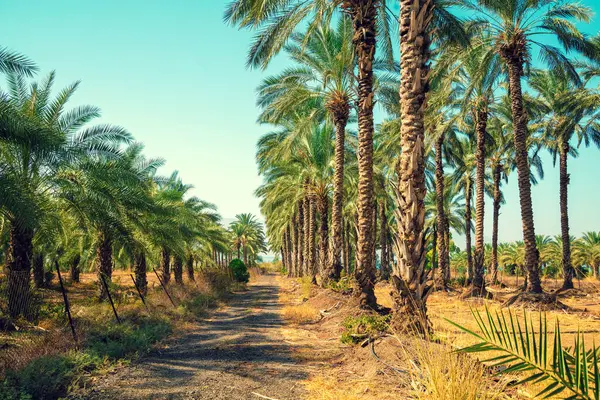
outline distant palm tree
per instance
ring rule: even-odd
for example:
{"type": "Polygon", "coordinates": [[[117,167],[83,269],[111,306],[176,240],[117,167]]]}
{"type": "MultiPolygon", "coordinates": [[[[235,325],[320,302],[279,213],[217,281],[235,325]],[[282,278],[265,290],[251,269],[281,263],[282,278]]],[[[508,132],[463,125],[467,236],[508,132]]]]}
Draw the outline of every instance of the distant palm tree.
{"type": "Polygon", "coordinates": [[[581,82],[570,82],[568,77],[565,73],[538,70],[533,72],[528,84],[539,93],[534,103],[542,116],[540,123],[541,137],[541,144],[549,150],[553,157],[554,163],[559,158],[560,192],[560,213],[561,217],[563,289],[573,288],[573,280],[574,270],[571,260],[571,249],[568,213],[568,192],[569,176],[567,167],[568,155],[577,156],[576,146],[582,143],[588,146],[591,142],[600,148],[600,110],[598,106],[600,102],[600,92],[586,88],[581,82]],[[573,143],[577,139],[577,144],[573,143]]]}
{"type": "Polygon", "coordinates": [[[597,278],[599,277],[600,260],[600,232],[586,232],[583,236],[574,243],[574,254],[581,264],[586,265],[592,270],[593,276],[597,278]]]}
{"type": "Polygon", "coordinates": [[[572,77],[577,75],[576,70],[559,48],[539,41],[540,34],[558,40],[561,47],[567,51],[575,50],[591,56],[596,56],[597,50],[577,29],[570,20],[589,22],[592,10],[571,1],[548,1],[538,0],[523,2],[519,0],[495,1],[480,0],[482,1],[468,1],[464,4],[479,16],[477,21],[480,28],[489,34],[488,41],[502,58],[507,67],[509,82],[509,93],[511,100],[513,125],[515,129],[514,140],[523,231],[526,254],[525,265],[529,278],[527,291],[533,293],[543,293],[538,271],[539,255],[535,240],[535,233],[531,195],[530,168],[528,162],[528,143],[527,114],[524,107],[521,79],[532,56],[531,51],[535,46],[542,59],[553,69],[560,69],[572,77]]]}

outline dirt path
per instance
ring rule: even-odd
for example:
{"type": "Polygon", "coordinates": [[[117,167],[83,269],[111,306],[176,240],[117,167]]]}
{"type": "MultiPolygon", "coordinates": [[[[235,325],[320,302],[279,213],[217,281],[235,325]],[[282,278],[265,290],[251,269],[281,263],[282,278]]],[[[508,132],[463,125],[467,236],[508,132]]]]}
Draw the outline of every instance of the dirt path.
{"type": "Polygon", "coordinates": [[[294,361],[290,347],[284,342],[280,332],[283,322],[280,316],[278,299],[279,287],[273,275],[263,275],[249,286],[249,291],[235,294],[227,305],[217,311],[208,319],[199,322],[196,330],[170,343],[168,347],[155,352],[113,375],[103,378],[87,391],[81,398],[92,399],[249,399],[261,399],[260,395],[280,400],[305,398],[302,382],[307,376],[306,367],[294,361]]]}

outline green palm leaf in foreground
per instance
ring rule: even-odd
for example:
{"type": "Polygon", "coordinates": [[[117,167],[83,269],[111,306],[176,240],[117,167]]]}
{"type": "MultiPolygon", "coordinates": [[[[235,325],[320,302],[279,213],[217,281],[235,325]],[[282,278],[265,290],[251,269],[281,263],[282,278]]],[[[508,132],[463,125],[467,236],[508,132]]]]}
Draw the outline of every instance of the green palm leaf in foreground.
{"type": "Polygon", "coordinates": [[[552,348],[550,348],[549,333],[547,328],[546,315],[541,313],[536,332],[533,319],[525,312],[521,319],[513,310],[492,312],[486,307],[484,315],[477,310],[471,310],[481,333],[477,333],[449,320],[448,322],[480,340],[479,343],[460,349],[459,352],[470,353],[495,352],[502,353],[482,361],[500,369],[500,373],[524,373],[525,377],[513,384],[520,385],[527,382],[542,383],[547,385],[537,396],[548,398],[565,392],[565,399],[600,399],[600,373],[598,365],[598,354],[600,349],[594,345],[587,351],[585,347],[584,335],[580,331],[576,334],[573,348],[563,348],[559,322],[555,321],[554,337],[552,348]]]}

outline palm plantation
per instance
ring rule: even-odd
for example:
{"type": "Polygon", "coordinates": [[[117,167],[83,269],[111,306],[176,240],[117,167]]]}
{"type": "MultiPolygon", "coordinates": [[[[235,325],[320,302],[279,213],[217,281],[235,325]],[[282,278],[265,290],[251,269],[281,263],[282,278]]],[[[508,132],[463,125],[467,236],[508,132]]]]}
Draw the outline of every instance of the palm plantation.
{"type": "MultiPolygon", "coordinates": [[[[412,385],[394,385],[424,398],[469,398],[463,393],[493,393],[486,362],[495,361],[501,373],[511,372],[515,388],[542,383],[548,396],[568,393],[577,399],[600,398],[599,349],[580,333],[567,345],[562,343],[559,322],[551,333],[540,313],[538,328],[529,314],[509,312],[510,329],[502,307],[519,306],[566,314],[581,313],[581,321],[596,312],[595,305],[578,303],[600,280],[600,235],[593,226],[583,233],[577,222],[584,199],[572,194],[576,176],[586,176],[572,159],[600,149],[600,36],[587,35],[593,9],[574,1],[400,0],[233,0],[224,8],[224,23],[253,32],[245,66],[263,71],[256,89],[257,124],[262,130],[253,156],[261,182],[254,192],[261,215],[235,211],[233,219],[223,219],[214,203],[203,200],[214,188],[196,187],[177,171],[166,173],[167,159],[147,156],[144,145],[126,128],[102,121],[98,106],[73,105],[80,81],[55,89],[56,73],[38,76],[38,66],[25,56],[0,45],[0,132],[0,259],[6,267],[0,275],[0,309],[10,323],[37,324],[41,307],[47,315],[53,304],[40,295],[60,289],[75,346],[87,346],[88,337],[77,340],[66,292],[90,285],[94,303],[121,324],[118,312],[128,313],[127,323],[154,323],[163,317],[192,325],[178,353],[202,363],[184,366],[205,375],[199,387],[214,378],[213,370],[224,371],[236,386],[243,365],[253,372],[255,338],[265,341],[256,360],[290,354],[280,366],[288,369],[296,355],[287,346],[306,346],[288,339],[291,331],[324,341],[322,356],[334,369],[359,357],[364,346],[371,353],[361,366],[377,365],[374,382],[404,375],[375,349],[393,335],[407,349],[393,361],[415,370],[412,385]],[[473,353],[492,351],[504,354],[481,363],[472,354],[460,359],[452,350],[457,328],[475,337],[458,351],[473,353]],[[544,178],[543,159],[558,171],[556,200],[531,188],[544,178]],[[329,337],[341,334],[341,341],[355,349],[334,362],[327,354],[329,337]],[[464,379],[454,397],[439,394],[453,385],[454,374],[476,374],[464,379]],[[145,300],[153,296],[169,306],[169,313],[151,311],[145,300]],[[132,316],[126,303],[139,295],[145,314],[132,316]],[[471,308],[475,325],[456,323],[464,308],[471,308]],[[222,345],[211,345],[213,336],[236,349],[221,360],[222,345]],[[219,327],[198,341],[196,324],[219,327]],[[538,205],[539,200],[556,204],[557,218],[538,205]],[[442,366],[440,349],[447,350],[455,364],[442,366]],[[219,307],[219,317],[202,320],[210,307],[219,307]],[[132,290],[121,289],[123,275],[133,283],[132,290]],[[466,388],[479,377],[488,383],[466,388]],[[547,352],[549,334],[555,339],[552,350],[547,352]],[[276,257],[272,263],[263,263],[265,254],[276,257]],[[541,232],[540,227],[556,227],[556,232],[541,232]],[[226,292],[229,304],[217,302],[226,292]],[[59,276],[59,287],[52,282],[54,272],[59,276]]],[[[273,388],[281,385],[295,394],[287,374],[273,374],[273,388]]],[[[325,399],[328,378],[347,385],[333,373],[318,385],[325,399]]],[[[496,394],[511,397],[512,391],[502,386],[496,394]]],[[[327,398],[350,395],[348,387],[327,398]]],[[[315,380],[312,369],[303,383],[315,380]]],[[[253,391],[254,397],[273,398],[253,391]]]]}

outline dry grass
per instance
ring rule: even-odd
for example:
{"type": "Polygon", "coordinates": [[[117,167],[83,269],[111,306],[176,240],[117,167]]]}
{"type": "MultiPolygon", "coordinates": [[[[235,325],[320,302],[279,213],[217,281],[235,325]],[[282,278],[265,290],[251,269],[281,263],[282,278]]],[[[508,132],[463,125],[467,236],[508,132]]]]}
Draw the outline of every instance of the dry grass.
{"type": "Polygon", "coordinates": [[[416,340],[412,340],[410,350],[403,346],[409,355],[410,365],[410,381],[414,398],[424,400],[496,400],[509,398],[505,393],[506,381],[495,381],[480,363],[476,362],[469,356],[453,352],[449,347],[433,343],[416,340]]]}
{"type": "Polygon", "coordinates": [[[283,318],[292,323],[297,324],[302,324],[314,322],[318,319],[320,315],[318,310],[309,305],[305,303],[300,305],[287,306],[283,307],[282,312],[283,318]]]}

